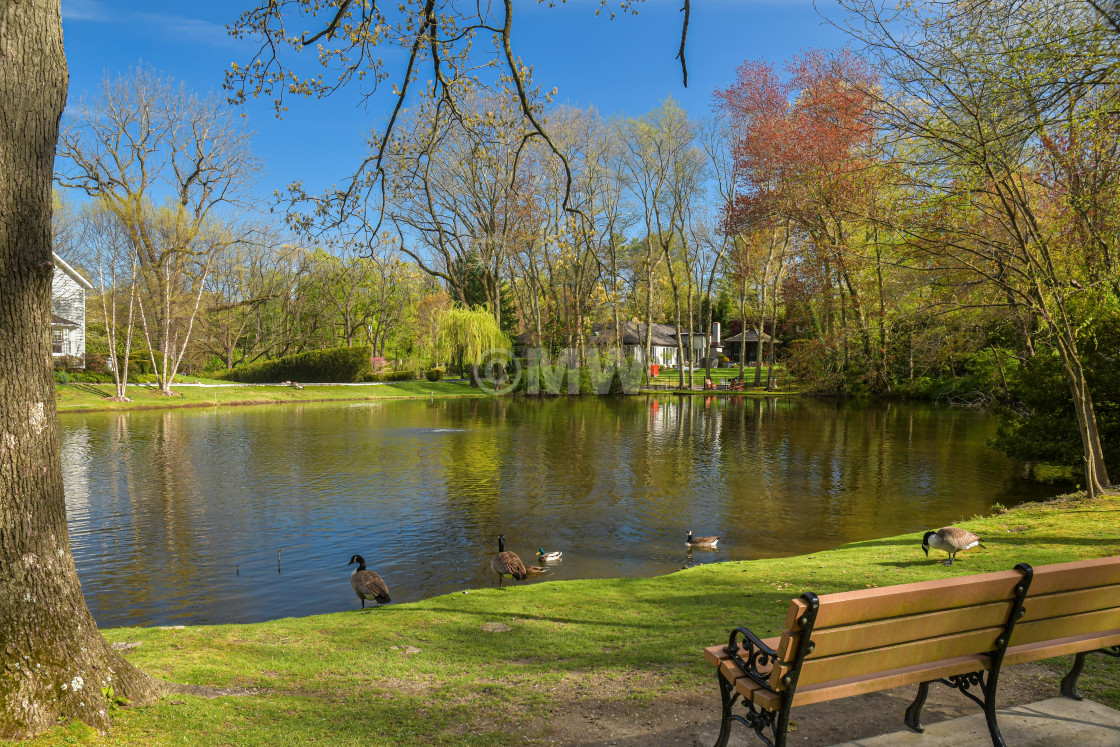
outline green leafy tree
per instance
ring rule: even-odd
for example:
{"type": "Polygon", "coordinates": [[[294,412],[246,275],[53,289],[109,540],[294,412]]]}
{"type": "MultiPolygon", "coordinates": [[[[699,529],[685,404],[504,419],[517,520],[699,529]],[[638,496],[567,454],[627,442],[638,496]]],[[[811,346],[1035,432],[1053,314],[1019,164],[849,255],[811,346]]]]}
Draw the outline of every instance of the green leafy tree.
{"type": "Polygon", "coordinates": [[[470,386],[479,387],[478,366],[482,364],[494,350],[509,350],[509,341],[499,327],[493,315],[488,308],[481,306],[470,308],[455,303],[439,317],[438,347],[447,358],[459,357],[470,366],[470,386]]]}

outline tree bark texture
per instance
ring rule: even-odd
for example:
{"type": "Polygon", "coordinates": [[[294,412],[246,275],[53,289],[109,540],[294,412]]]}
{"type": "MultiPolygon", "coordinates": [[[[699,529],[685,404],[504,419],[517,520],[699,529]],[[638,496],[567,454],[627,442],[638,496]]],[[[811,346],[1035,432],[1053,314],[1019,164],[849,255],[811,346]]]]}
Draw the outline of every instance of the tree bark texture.
{"type": "Polygon", "coordinates": [[[68,81],[63,45],[59,0],[0,0],[0,739],[26,737],[44,731],[62,719],[79,719],[101,729],[108,726],[111,701],[120,696],[142,701],[157,690],[153,681],[130,665],[100,636],[83,597],[68,540],[50,347],[51,225],[51,191],[55,150],[68,81]]]}

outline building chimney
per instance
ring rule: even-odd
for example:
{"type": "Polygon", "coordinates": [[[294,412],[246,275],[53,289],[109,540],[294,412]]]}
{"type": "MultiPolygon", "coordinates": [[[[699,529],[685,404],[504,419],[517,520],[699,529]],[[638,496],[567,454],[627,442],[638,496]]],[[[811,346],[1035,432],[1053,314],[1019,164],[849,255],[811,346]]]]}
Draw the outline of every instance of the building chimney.
{"type": "Polygon", "coordinates": [[[714,347],[721,347],[721,326],[719,322],[713,322],[711,335],[712,339],[711,345],[714,347]]]}

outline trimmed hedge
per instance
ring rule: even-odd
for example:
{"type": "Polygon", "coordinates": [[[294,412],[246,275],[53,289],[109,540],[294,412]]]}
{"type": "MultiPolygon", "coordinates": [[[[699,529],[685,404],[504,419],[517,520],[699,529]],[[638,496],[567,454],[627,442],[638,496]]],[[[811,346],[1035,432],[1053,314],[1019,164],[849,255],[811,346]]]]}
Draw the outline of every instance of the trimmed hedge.
{"type": "Polygon", "coordinates": [[[351,383],[364,381],[371,370],[371,348],[366,346],[311,351],[285,357],[263,361],[215,374],[214,378],[245,383],[277,383],[283,381],[297,381],[307,383],[351,383]]]}
{"type": "Polygon", "coordinates": [[[425,375],[427,380],[430,382],[437,382],[442,379],[443,373],[440,369],[436,368],[427,371],[425,375]]]}
{"type": "Polygon", "coordinates": [[[412,381],[419,378],[416,372],[411,370],[404,370],[400,371],[379,373],[378,374],[368,373],[364,375],[362,380],[368,382],[389,382],[412,381]]]}

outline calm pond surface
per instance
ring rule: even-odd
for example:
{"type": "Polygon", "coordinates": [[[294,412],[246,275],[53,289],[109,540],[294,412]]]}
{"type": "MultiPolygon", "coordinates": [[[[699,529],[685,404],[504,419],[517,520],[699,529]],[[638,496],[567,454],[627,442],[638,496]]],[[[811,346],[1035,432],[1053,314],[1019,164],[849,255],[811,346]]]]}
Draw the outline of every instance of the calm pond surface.
{"type": "Polygon", "coordinates": [[[354,403],[63,415],[60,419],[71,543],[87,600],[102,626],[247,622],[357,608],[346,563],[357,552],[387,580],[394,602],[496,584],[489,566],[499,532],[528,565],[538,547],[565,553],[542,580],[653,575],[674,571],[689,563],[809,553],[853,541],[942,526],[1002,505],[1038,499],[1058,491],[1020,478],[1017,466],[986,445],[995,421],[983,413],[918,405],[670,396],[571,400],[477,399],[354,403]],[[718,551],[685,550],[687,530],[722,536],[718,551]]]}

